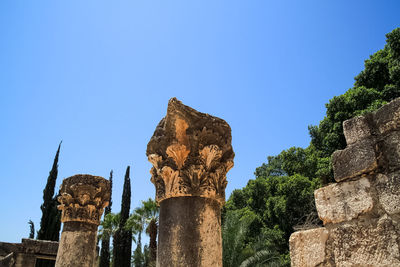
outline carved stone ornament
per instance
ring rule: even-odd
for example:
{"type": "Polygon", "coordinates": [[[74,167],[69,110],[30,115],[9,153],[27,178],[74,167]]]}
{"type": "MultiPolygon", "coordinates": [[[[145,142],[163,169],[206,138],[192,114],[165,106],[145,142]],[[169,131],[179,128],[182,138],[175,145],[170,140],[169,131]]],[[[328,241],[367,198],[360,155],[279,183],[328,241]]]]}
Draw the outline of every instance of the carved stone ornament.
{"type": "Polygon", "coordinates": [[[61,186],[60,193],[58,200],[61,204],[57,208],[62,211],[61,222],[69,222],[73,221],[78,222],[84,222],[99,225],[102,214],[105,207],[108,206],[110,198],[110,182],[102,177],[82,174],[80,174],[68,178],[64,180],[61,186]]]}
{"type": "Polygon", "coordinates": [[[160,202],[165,199],[174,197],[189,196],[196,196],[212,198],[218,201],[221,205],[225,203],[226,174],[233,166],[234,153],[231,144],[231,128],[224,120],[207,114],[201,113],[183,104],[175,98],[171,98],[169,102],[166,116],[159,123],[147,147],[147,155],[149,160],[153,166],[150,172],[152,176],[151,180],[156,188],[156,200],[160,202]]]}

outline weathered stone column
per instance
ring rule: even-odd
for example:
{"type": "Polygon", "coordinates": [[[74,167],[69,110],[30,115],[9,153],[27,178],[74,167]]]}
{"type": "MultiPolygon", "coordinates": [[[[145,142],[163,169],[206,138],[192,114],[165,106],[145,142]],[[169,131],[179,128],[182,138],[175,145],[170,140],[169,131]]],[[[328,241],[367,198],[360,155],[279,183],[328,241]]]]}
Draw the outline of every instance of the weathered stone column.
{"type": "Polygon", "coordinates": [[[156,188],[156,199],[160,206],[159,229],[159,241],[157,255],[157,266],[166,266],[217,267],[222,265],[221,215],[220,210],[225,201],[226,174],[233,166],[234,153],[231,144],[231,130],[229,125],[223,120],[197,111],[184,105],[174,97],[169,102],[167,114],[159,123],[147,147],[147,154],[149,161],[153,164],[151,180],[156,188]]]}
{"type": "Polygon", "coordinates": [[[63,180],[58,201],[62,204],[57,207],[62,211],[61,223],[64,223],[56,259],[56,267],[93,267],[96,262],[96,246],[97,230],[104,208],[108,205],[110,197],[110,185],[109,181],[101,177],[88,175],[76,175],[63,180]]]}

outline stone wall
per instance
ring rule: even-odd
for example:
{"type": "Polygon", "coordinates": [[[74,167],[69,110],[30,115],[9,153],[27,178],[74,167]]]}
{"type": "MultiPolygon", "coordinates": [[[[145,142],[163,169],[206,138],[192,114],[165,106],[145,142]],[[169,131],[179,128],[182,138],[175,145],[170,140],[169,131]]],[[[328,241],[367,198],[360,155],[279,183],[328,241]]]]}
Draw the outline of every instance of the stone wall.
{"type": "Polygon", "coordinates": [[[324,222],[324,227],[293,233],[290,238],[290,250],[292,266],[400,266],[400,132],[400,97],[373,113],[347,120],[343,124],[347,145],[346,149],[333,152],[332,161],[336,183],[326,186],[315,191],[315,201],[319,217],[324,222]]]}
{"type": "Polygon", "coordinates": [[[17,267],[34,267],[38,259],[51,260],[55,261],[58,247],[58,242],[41,240],[27,239],[23,238],[21,243],[12,243],[0,242],[0,267],[10,267],[14,266],[17,267]]]}

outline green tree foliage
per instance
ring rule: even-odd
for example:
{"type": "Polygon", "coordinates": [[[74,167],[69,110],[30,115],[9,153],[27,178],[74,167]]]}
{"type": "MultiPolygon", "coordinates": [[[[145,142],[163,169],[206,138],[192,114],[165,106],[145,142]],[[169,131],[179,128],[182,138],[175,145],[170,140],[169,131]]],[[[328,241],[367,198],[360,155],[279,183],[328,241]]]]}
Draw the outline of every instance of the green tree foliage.
{"type": "Polygon", "coordinates": [[[268,163],[263,163],[261,167],[256,168],[255,175],[256,177],[283,176],[291,176],[297,174],[310,178],[320,178],[323,183],[327,183],[333,175],[330,161],[330,157],[324,157],[322,152],[318,151],[312,144],[305,149],[298,147],[292,147],[287,150],[283,150],[278,156],[268,156],[268,163]]]}
{"type": "Polygon", "coordinates": [[[32,220],[29,220],[28,223],[30,226],[30,232],[29,237],[30,239],[34,239],[34,235],[35,229],[34,224],[32,220]]]}
{"type": "MultiPolygon", "coordinates": [[[[272,266],[278,264],[289,267],[288,253],[289,255],[288,238],[295,228],[306,224],[317,225],[319,221],[314,205],[313,192],[320,184],[318,178],[309,178],[285,167],[293,160],[293,169],[297,169],[296,164],[304,155],[300,148],[293,148],[271,159],[273,166],[265,164],[256,170],[256,179],[249,181],[246,187],[240,190],[234,190],[225,206],[223,220],[223,248],[224,266],[245,266],[250,263],[254,266],[272,266]],[[282,172],[286,175],[275,175],[282,172]],[[277,158],[280,164],[276,166],[277,158]],[[293,174],[288,177],[288,173],[293,174]]],[[[311,163],[317,171],[317,164],[311,163]]],[[[311,171],[306,169],[306,173],[311,171]]]]}
{"type": "Polygon", "coordinates": [[[262,230],[262,223],[260,217],[250,209],[246,208],[238,210],[231,210],[227,211],[224,217],[224,223],[222,228],[223,244],[223,265],[232,267],[239,266],[279,266],[287,264],[280,259],[280,255],[275,248],[276,245],[270,235],[262,230]],[[257,232],[259,236],[255,236],[257,232]]]}
{"type": "Polygon", "coordinates": [[[144,210],[144,215],[146,219],[146,223],[147,225],[146,230],[146,234],[148,234],[150,239],[149,242],[149,262],[151,265],[155,265],[156,260],[157,248],[157,240],[158,224],[159,208],[156,202],[152,199],[150,198],[146,201],[142,201],[142,206],[144,210]]]}
{"type": "Polygon", "coordinates": [[[247,186],[242,189],[233,191],[225,207],[223,214],[223,228],[224,266],[236,266],[250,264],[256,267],[260,260],[267,259],[272,260],[261,264],[275,264],[275,255],[279,255],[281,265],[289,266],[290,262],[288,248],[288,240],[291,233],[296,229],[314,226],[320,223],[315,208],[313,191],[323,184],[334,182],[330,156],[336,150],[345,148],[346,144],[342,126],[343,121],[362,114],[376,110],[384,104],[400,96],[400,27],[386,35],[387,43],[384,48],[371,56],[365,63],[365,69],[355,77],[355,85],[342,95],[333,97],[326,106],[326,115],[318,126],[309,126],[311,144],[306,148],[293,147],[282,151],[278,156],[268,156],[268,162],[257,168],[255,172],[255,179],[248,182],[247,186]]]}
{"type": "Polygon", "coordinates": [[[128,166],[126,170],[121,206],[120,219],[119,226],[113,237],[113,263],[115,267],[130,267],[131,257],[132,237],[132,233],[130,229],[126,229],[124,226],[129,217],[130,204],[131,200],[131,187],[129,173],[130,175],[130,166],[128,166]]]}
{"type": "MultiPolygon", "coordinates": [[[[102,240],[100,256],[100,260],[99,267],[109,267],[110,265],[110,234],[106,235],[108,236],[103,236],[102,240]]],[[[112,200],[112,184],[113,172],[111,169],[110,174],[110,179],[109,177],[110,185],[110,200],[109,204],[105,209],[104,213],[104,217],[105,217],[110,214],[111,214],[112,200]]]]}
{"type": "Polygon", "coordinates": [[[134,252],[133,260],[134,266],[155,266],[156,258],[157,247],[157,243],[158,221],[159,209],[156,203],[153,199],[150,198],[146,201],[142,201],[141,206],[136,208],[133,213],[129,218],[126,225],[137,233],[137,247],[134,252]],[[143,231],[150,236],[149,246],[147,247],[148,251],[142,251],[141,239],[141,235],[143,231]],[[146,256],[145,253],[149,253],[146,256]]]}
{"type": "Polygon", "coordinates": [[[43,191],[43,204],[41,205],[42,215],[40,224],[40,228],[37,235],[37,239],[42,240],[47,240],[58,241],[61,224],[61,212],[57,209],[58,203],[57,198],[54,194],[57,176],[58,174],[58,162],[61,144],[60,141],[54,160],[53,165],[48,177],[45,189],[43,191]]]}
{"type": "Polygon", "coordinates": [[[136,248],[133,253],[132,259],[135,267],[143,267],[144,265],[144,256],[142,250],[142,248],[141,235],[145,226],[145,221],[144,212],[142,208],[141,207],[137,207],[128,219],[126,225],[127,228],[133,229],[133,231],[137,236],[136,248]]]}
{"type": "Polygon", "coordinates": [[[144,245],[143,250],[144,262],[144,266],[149,267],[156,267],[156,263],[155,262],[151,262],[150,259],[150,252],[149,247],[146,243],[146,245],[144,245]]]}
{"type": "Polygon", "coordinates": [[[136,267],[146,267],[145,263],[145,259],[144,254],[142,251],[142,247],[141,238],[138,238],[138,240],[137,245],[132,257],[133,265],[136,267]]]}
{"type": "Polygon", "coordinates": [[[328,157],[336,150],[345,148],[346,144],[342,126],[343,121],[351,118],[377,109],[388,102],[400,96],[400,27],[387,34],[387,43],[383,49],[373,54],[365,62],[365,68],[360,74],[355,77],[355,82],[354,87],[349,89],[346,93],[332,98],[326,106],[327,110],[326,115],[318,126],[310,126],[309,130],[311,137],[311,142],[319,152],[320,150],[324,157],[328,157]]]}
{"type": "Polygon", "coordinates": [[[114,235],[118,229],[120,224],[120,213],[110,213],[104,216],[104,218],[100,224],[99,232],[98,237],[99,240],[107,239],[114,236],[114,235]]]}
{"type": "Polygon", "coordinates": [[[232,209],[227,211],[224,217],[224,222],[222,227],[223,247],[223,266],[239,266],[242,261],[247,257],[243,254],[249,229],[249,226],[254,218],[250,218],[244,215],[245,211],[241,209],[237,210],[232,209]]]}
{"type": "MultiPolygon", "coordinates": [[[[313,202],[313,193],[315,189],[319,187],[319,180],[316,178],[311,179],[296,173],[291,176],[265,176],[261,175],[248,182],[247,186],[240,190],[234,190],[226,204],[224,216],[224,252],[228,257],[232,257],[231,253],[238,257],[237,262],[232,262],[224,266],[238,266],[238,262],[242,262],[246,258],[255,255],[257,251],[267,250],[272,253],[277,253],[280,255],[288,255],[288,245],[287,241],[294,228],[306,224],[318,224],[318,220],[313,202]],[[237,232],[233,237],[236,241],[228,240],[229,232],[237,232]],[[225,245],[231,246],[238,243],[240,247],[228,248],[225,245]],[[225,230],[228,228],[239,229],[244,228],[245,230],[225,230]],[[259,250],[255,249],[261,241],[262,246],[258,246],[259,250]]],[[[268,164],[263,166],[268,169],[268,164]]]]}

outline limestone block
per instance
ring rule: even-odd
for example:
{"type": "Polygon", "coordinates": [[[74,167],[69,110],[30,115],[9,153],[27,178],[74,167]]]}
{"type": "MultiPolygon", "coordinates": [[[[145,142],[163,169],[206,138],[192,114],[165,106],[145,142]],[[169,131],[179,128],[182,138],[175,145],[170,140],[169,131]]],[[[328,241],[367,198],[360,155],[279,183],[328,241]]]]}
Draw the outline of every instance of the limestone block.
{"type": "Polygon", "coordinates": [[[328,238],[328,231],[324,228],[318,228],[309,230],[296,232],[291,235],[289,242],[290,247],[291,267],[312,267],[316,266],[321,263],[325,260],[325,252],[326,242],[328,238]]]}
{"type": "Polygon", "coordinates": [[[314,192],[317,211],[320,218],[324,224],[331,223],[337,223],[351,220],[358,217],[361,214],[368,212],[373,208],[374,204],[372,196],[370,194],[370,183],[367,178],[363,178],[356,181],[344,182],[327,186],[319,189],[314,192]]]}
{"type": "Polygon", "coordinates": [[[399,247],[397,241],[399,234],[389,217],[385,214],[379,221],[354,224],[349,224],[341,225],[336,228],[329,230],[329,238],[327,244],[328,258],[330,262],[334,262],[335,266],[339,267],[364,266],[362,267],[400,266],[400,258],[399,247]]]}
{"type": "Polygon", "coordinates": [[[391,133],[383,140],[383,143],[381,149],[382,152],[385,160],[385,164],[389,171],[398,169],[400,166],[400,131],[396,131],[391,133]]]}
{"type": "Polygon", "coordinates": [[[373,115],[376,126],[380,134],[383,134],[392,130],[399,129],[400,129],[400,98],[398,98],[383,106],[378,110],[373,115]]]}
{"type": "Polygon", "coordinates": [[[374,170],[378,167],[378,164],[375,152],[375,143],[373,139],[366,139],[349,146],[345,149],[336,151],[332,154],[332,162],[334,173],[334,177],[337,182],[352,178],[362,174],[368,173],[374,170]]]}
{"type": "Polygon", "coordinates": [[[368,137],[371,136],[372,132],[369,121],[368,121],[367,117],[361,116],[344,121],[343,124],[343,129],[347,144],[350,145],[368,137]]]}
{"type": "Polygon", "coordinates": [[[32,267],[36,265],[36,258],[34,254],[18,253],[16,257],[15,263],[15,267],[32,267]]]}
{"type": "Polygon", "coordinates": [[[15,266],[14,263],[15,265],[14,255],[15,257],[14,252],[12,252],[4,256],[0,256],[0,266],[6,266],[4,267],[11,266],[15,266]]]}
{"type": "Polygon", "coordinates": [[[378,194],[379,201],[381,205],[385,212],[391,215],[395,214],[400,213],[400,172],[396,172],[388,175],[378,174],[377,177],[377,183],[376,187],[378,194]]]}
{"type": "Polygon", "coordinates": [[[22,238],[22,243],[24,250],[28,252],[26,253],[36,253],[56,256],[58,248],[59,243],[56,241],[40,240],[22,238]]]}

